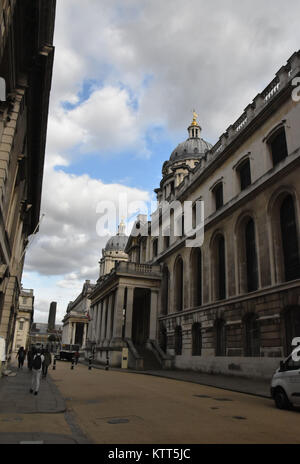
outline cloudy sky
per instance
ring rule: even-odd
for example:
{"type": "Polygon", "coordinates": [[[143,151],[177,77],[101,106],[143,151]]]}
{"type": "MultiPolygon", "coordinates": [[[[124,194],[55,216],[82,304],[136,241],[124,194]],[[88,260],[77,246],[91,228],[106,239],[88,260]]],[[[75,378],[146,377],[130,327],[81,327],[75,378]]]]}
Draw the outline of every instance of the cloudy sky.
{"type": "Polygon", "coordinates": [[[97,206],[100,201],[113,201],[117,206],[119,193],[131,201],[149,202],[160,182],[162,165],[176,145],[187,138],[186,128],[191,121],[193,107],[198,112],[203,138],[212,143],[238,118],[248,104],[273,78],[276,72],[300,46],[300,5],[298,0],[290,0],[285,8],[280,0],[163,0],[57,0],[57,7],[54,43],[56,48],[49,118],[41,214],[44,214],[39,233],[34,237],[27,253],[22,285],[35,291],[35,322],[47,322],[50,301],[58,301],[57,323],[60,323],[69,301],[74,300],[81,290],[85,279],[95,281],[98,276],[101,251],[108,238],[98,235],[96,228],[99,217],[97,206]]]}

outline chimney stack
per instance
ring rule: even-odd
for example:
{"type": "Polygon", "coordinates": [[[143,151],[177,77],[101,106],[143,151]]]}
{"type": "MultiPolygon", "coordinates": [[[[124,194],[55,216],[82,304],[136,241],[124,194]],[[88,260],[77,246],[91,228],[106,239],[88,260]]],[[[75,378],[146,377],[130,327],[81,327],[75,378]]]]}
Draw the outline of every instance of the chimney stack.
{"type": "Polygon", "coordinates": [[[55,329],[55,325],[56,313],[57,302],[51,302],[50,307],[48,321],[48,330],[53,330],[55,329]]]}

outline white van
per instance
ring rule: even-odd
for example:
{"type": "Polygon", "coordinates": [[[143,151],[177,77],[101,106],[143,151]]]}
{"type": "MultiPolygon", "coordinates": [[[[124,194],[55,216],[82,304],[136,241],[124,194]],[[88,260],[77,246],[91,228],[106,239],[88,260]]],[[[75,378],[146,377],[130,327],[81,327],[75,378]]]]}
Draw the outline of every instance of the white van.
{"type": "Polygon", "coordinates": [[[280,362],[280,367],[278,368],[273,376],[271,383],[271,395],[275,402],[277,408],[282,409],[288,409],[294,406],[300,406],[300,360],[296,361],[292,359],[292,354],[285,360],[280,362]]]}

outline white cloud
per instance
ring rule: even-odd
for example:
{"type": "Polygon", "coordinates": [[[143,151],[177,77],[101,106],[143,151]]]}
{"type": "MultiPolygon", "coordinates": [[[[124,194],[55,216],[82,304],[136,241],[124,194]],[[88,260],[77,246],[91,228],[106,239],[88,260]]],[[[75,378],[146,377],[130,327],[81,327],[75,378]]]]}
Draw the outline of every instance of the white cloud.
{"type": "MultiPolygon", "coordinates": [[[[75,299],[85,279],[97,279],[98,261],[107,238],[98,237],[96,233],[96,204],[100,199],[117,201],[118,192],[127,192],[129,199],[147,200],[147,192],[129,188],[119,183],[104,184],[85,175],[73,175],[57,170],[57,166],[72,166],[75,154],[93,151],[99,155],[116,154],[130,150],[136,155],[149,157],[152,153],[145,140],[146,130],[157,125],[165,128],[165,134],[179,143],[191,116],[191,110],[196,107],[205,138],[212,143],[239,116],[247,105],[272,79],[276,71],[299,46],[300,40],[299,16],[300,6],[298,0],[290,0],[287,8],[283,8],[280,0],[256,0],[245,2],[234,0],[186,0],[169,0],[163,1],[117,0],[113,2],[86,0],[83,9],[81,0],[64,0],[57,3],[56,29],[54,42],[56,47],[48,132],[46,164],[44,180],[42,210],[46,215],[39,232],[26,258],[26,281],[34,283],[38,316],[44,317],[51,300],[58,301],[61,313],[65,310],[68,299],[75,299]],[[82,91],[87,80],[95,85],[87,98],[82,102],[82,91]],[[32,278],[34,271],[49,279],[49,285],[32,278]],[[65,101],[76,106],[72,109],[66,109],[65,101]]],[[[124,179],[132,174],[124,171],[124,179]]],[[[111,178],[115,178],[113,167],[111,178]]]]}

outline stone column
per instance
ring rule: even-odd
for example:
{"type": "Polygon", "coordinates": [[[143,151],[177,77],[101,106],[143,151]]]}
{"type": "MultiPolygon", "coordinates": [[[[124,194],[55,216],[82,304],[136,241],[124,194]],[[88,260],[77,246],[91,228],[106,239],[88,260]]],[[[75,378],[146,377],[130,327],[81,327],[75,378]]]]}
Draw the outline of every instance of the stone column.
{"type": "Polygon", "coordinates": [[[101,303],[97,303],[94,307],[93,305],[94,316],[93,317],[94,321],[93,333],[93,337],[95,337],[95,341],[97,345],[98,344],[99,332],[99,304],[101,303]]]}
{"type": "Polygon", "coordinates": [[[87,332],[88,324],[86,323],[84,323],[83,339],[82,343],[82,347],[85,347],[86,345],[87,332]]]}
{"type": "Polygon", "coordinates": [[[151,290],[150,305],[150,318],[149,335],[149,339],[152,340],[156,340],[156,333],[157,319],[158,299],[158,290],[154,289],[151,290]]]}
{"type": "Polygon", "coordinates": [[[106,345],[108,346],[112,336],[111,331],[111,320],[112,302],[112,294],[110,294],[108,298],[106,312],[107,310],[107,315],[106,320],[107,318],[106,331],[105,335],[106,345]]]}
{"type": "Polygon", "coordinates": [[[104,331],[105,327],[104,326],[104,316],[105,304],[105,300],[102,300],[100,305],[99,308],[99,332],[98,343],[102,345],[105,336],[104,331]]]}
{"type": "Polygon", "coordinates": [[[123,316],[124,300],[125,286],[119,286],[116,293],[115,304],[115,308],[113,334],[113,341],[112,339],[113,344],[120,344],[120,343],[122,339],[122,330],[123,316]]]}
{"type": "Polygon", "coordinates": [[[77,323],[72,323],[72,331],[71,344],[73,345],[75,340],[76,324],[77,323]]]}
{"type": "Polygon", "coordinates": [[[132,319],[133,307],[134,291],[134,287],[127,287],[127,301],[126,312],[125,331],[125,338],[131,339],[132,337],[132,319]]]}

